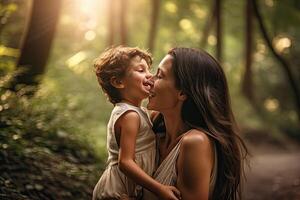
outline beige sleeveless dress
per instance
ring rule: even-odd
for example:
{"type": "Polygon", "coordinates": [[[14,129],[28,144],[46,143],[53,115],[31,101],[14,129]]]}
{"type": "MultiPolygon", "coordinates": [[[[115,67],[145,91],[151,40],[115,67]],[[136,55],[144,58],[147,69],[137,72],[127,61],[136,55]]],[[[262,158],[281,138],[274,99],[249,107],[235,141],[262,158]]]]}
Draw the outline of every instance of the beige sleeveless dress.
{"type": "MultiPolygon", "coordinates": [[[[155,172],[153,176],[154,179],[161,183],[165,185],[175,186],[176,188],[177,178],[177,174],[176,169],[177,159],[179,155],[181,142],[183,137],[182,137],[177,144],[170,152],[167,156],[161,163],[155,172]]],[[[216,148],[214,143],[214,153],[215,151],[214,160],[214,165],[213,170],[211,175],[209,193],[210,199],[214,188],[217,176],[217,153],[216,148]]],[[[144,188],[143,191],[143,200],[158,200],[158,197],[154,194],[148,190],[144,188]]]]}
{"type": "Polygon", "coordinates": [[[141,186],[136,185],[131,179],[127,177],[119,170],[118,166],[118,162],[119,148],[116,139],[114,131],[114,127],[115,123],[125,112],[130,111],[135,111],[140,117],[140,125],[138,134],[136,139],[135,156],[135,161],[148,175],[152,176],[155,169],[156,146],[155,135],[151,129],[152,125],[148,115],[145,108],[136,107],[125,103],[117,103],[112,111],[110,119],[107,128],[107,145],[108,153],[107,166],[100,179],[96,185],[93,192],[93,200],[108,199],[119,199],[122,194],[126,194],[127,196],[136,198],[141,195],[142,190],[141,186]]]}

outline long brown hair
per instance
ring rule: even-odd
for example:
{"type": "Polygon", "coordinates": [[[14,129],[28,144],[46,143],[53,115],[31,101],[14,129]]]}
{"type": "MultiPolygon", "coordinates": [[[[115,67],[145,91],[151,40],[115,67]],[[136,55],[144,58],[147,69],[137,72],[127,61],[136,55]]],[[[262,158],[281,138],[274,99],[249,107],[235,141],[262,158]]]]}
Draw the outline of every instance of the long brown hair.
{"type": "MultiPolygon", "coordinates": [[[[218,165],[217,179],[211,198],[220,200],[227,199],[241,199],[241,180],[244,172],[243,162],[249,152],[238,134],[238,131],[230,103],[228,87],[225,75],[223,70],[219,64],[214,58],[204,51],[190,48],[174,48],[167,53],[173,57],[172,68],[175,79],[175,86],[188,96],[183,105],[181,112],[181,116],[184,122],[192,128],[199,128],[203,130],[214,140],[216,145],[218,165]]],[[[154,124],[154,130],[162,126],[162,116],[154,124]]]]}

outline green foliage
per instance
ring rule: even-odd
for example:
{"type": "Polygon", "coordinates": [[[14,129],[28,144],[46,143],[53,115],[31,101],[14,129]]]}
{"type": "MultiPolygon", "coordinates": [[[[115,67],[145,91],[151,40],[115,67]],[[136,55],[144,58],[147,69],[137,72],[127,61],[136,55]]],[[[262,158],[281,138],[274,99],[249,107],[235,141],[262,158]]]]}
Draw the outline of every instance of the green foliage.
{"type": "MultiPolygon", "coordinates": [[[[18,154],[22,154],[24,148],[36,146],[47,148],[50,151],[61,153],[72,159],[78,159],[78,162],[94,162],[94,158],[93,145],[86,145],[90,142],[87,137],[81,135],[75,125],[79,122],[75,123],[69,118],[77,119],[71,116],[75,116],[73,111],[77,109],[75,105],[70,103],[66,98],[53,98],[49,96],[46,96],[46,91],[40,88],[37,92],[35,96],[30,98],[24,95],[26,93],[30,90],[36,89],[27,86],[22,88],[17,92],[13,92],[9,90],[2,88],[0,93],[1,101],[0,107],[1,113],[0,123],[2,128],[1,133],[1,146],[5,149],[14,149],[18,154]]],[[[9,74],[2,78],[2,84],[5,85],[5,81],[10,81],[9,74]]]]}
{"type": "MultiPolygon", "coordinates": [[[[0,44],[6,46],[6,47],[17,48],[19,47],[21,41],[21,37],[23,33],[27,17],[27,14],[29,10],[30,1],[22,0],[11,0],[9,1],[5,1],[0,3],[0,18],[1,22],[0,29],[0,44]]],[[[0,52],[0,56],[2,56],[1,54],[0,52]]]]}
{"type": "Polygon", "coordinates": [[[98,85],[96,77],[93,72],[92,61],[89,59],[80,63],[74,67],[67,64],[63,59],[51,60],[49,65],[51,66],[48,71],[41,87],[43,87],[43,92],[46,92],[49,96],[47,97],[48,101],[58,105],[61,104],[66,113],[60,116],[70,122],[79,136],[86,138],[89,142],[89,146],[93,147],[97,155],[103,159],[106,155],[106,126],[112,106],[106,99],[98,85]],[[63,103],[59,103],[59,101],[63,101],[63,103]]]}
{"type": "Polygon", "coordinates": [[[55,92],[52,93],[53,85],[49,83],[49,79],[38,88],[26,86],[21,88],[17,92],[13,92],[4,88],[12,77],[11,73],[1,77],[0,104],[0,159],[1,163],[0,174],[0,192],[2,197],[6,197],[18,199],[90,199],[92,194],[92,190],[99,177],[99,169],[104,168],[103,161],[104,156],[99,153],[95,153],[95,147],[94,138],[89,137],[89,128],[84,129],[84,122],[89,120],[88,116],[81,112],[79,106],[72,96],[55,96],[55,92]],[[31,97],[23,95],[29,93],[33,90],[37,92],[31,97]]]}

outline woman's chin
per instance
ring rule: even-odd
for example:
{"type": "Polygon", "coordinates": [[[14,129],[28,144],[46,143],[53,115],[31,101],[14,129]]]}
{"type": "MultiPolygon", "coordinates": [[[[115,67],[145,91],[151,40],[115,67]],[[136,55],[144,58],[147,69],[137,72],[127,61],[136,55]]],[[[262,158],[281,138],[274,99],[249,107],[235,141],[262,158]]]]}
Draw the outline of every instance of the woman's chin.
{"type": "Polygon", "coordinates": [[[148,110],[153,110],[158,111],[157,108],[158,108],[156,102],[155,104],[155,100],[154,102],[151,98],[148,98],[148,102],[147,107],[148,110]]]}

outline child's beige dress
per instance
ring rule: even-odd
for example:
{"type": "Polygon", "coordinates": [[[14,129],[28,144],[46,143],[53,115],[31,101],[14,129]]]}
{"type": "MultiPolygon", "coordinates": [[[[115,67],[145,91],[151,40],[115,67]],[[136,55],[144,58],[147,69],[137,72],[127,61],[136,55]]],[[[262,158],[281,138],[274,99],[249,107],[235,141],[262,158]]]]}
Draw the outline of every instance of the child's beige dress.
{"type": "Polygon", "coordinates": [[[156,145],[155,139],[155,135],[152,130],[152,126],[151,122],[147,113],[144,108],[137,107],[124,103],[117,103],[112,111],[110,119],[107,128],[107,143],[108,155],[107,166],[100,179],[96,185],[93,192],[93,200],[106,199],[119,199],[122,194],[126,194],[130,197],[134,197],[136,198],[141,195],[142,188],[134,183],[131,179],[127,177],[122,173],[118,167],[118,162],[119,148],[116,139],[114,131],[114,124],[125,112],[130,111],[135,111],[140,117],[140,125],[138,134],[136,139],[135,156],[135,161],[148,175],[152,176],[155,169],[156,145]]]}

